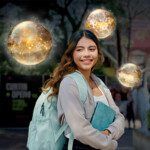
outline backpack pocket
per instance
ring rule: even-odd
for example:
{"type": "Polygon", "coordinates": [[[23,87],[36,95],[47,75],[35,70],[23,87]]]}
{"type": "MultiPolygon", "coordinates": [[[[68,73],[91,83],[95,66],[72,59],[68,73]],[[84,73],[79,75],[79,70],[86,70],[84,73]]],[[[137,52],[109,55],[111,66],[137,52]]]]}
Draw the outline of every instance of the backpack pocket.
{"type": "Polygon", "coordinates": [[[37,132],[35,124],[35,122],[31,121],[30,121],[28,133],[27,146],[29,149],[33,150],[34,149],[34,145],[35,139],[37,132]]]}

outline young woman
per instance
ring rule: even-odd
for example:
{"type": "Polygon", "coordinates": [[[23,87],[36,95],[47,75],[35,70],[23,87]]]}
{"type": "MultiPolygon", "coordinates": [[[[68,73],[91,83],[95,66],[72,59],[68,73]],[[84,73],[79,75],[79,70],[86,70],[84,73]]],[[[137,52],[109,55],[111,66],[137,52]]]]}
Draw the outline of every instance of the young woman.
{"type": "MultiPolygon", "coordinates": [[[[53,95],[58,94],[58,103],[57,101],[58,115],[61,122],[67,122],[69,126],[65,133],[66,138],[69,138],[69,134],[72,130],[74,137],[73,150],[92,150],[96,149],[103,150],[115,150],[117,147],[117,141],[121,136],[124,132],[124,116],[120,113],[118,108],[115,104],[110,93],[110,92],[106,86],[100,86],[98,77],[97,77],[91,72],[98,61],[102,64],[104,59],[99,44],[98,40],[95,35],[91,32],[87,30],[80,30],[73,34],[68,44],[67,50],[64,54],[58,67],[54,71],[51,79],[46,84],[45,88],[49,87],[53,87],[53,95]],[[114,122],[104,131],[100,131],[92,127],[90,121],[94,111],[95,105],[97,101],[101,101],[115,110],[116,114],[114,122]],[[84,105],[80,101],[78,88],[75,81],[73,79],[66,75],[74,72],[77,71],[82,74],[89,86],[88,91],[88,95],[84,105]]],[[[67,150],[67,142],[64,147],[64,150],[67,150]]]]}

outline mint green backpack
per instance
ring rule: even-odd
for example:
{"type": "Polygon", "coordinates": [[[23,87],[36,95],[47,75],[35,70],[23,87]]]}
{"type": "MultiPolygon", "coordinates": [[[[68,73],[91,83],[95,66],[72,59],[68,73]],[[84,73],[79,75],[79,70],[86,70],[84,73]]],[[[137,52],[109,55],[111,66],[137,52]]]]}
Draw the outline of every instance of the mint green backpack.
{"type": "MultiPolygon", "coordinates": [[[[48,97],[48,96],[52,91],[52,89],[50,89],[47,93],[43,92],[41,94],[37,100],[36,104],[35,105],[31,122],[30,122],[28,134],[27,146],[29,150],[62,150],[66,139],[63,133],[66,129],[68,126],[67,124],[63,124],[61,127],[58,117],[57,110],[57,96],[52,96],[48,97]]],[[[67,75],[74,79],[77,85],[79,90],[80,100],[84,103],[86,99],[87,93],[87,86],[85,80],[81,74],[77,72],[74,72],[74,73],[67,75]]],[[[68,150],[72,150],[73,142],[73,133],[72,133],[69,139],[68,148],[68,150]]]]}

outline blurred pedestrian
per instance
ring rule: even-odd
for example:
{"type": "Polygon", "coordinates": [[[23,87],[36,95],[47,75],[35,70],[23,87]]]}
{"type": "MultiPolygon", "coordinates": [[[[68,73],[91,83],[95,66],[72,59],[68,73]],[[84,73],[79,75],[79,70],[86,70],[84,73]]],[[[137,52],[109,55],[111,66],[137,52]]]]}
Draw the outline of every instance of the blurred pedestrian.
{"type": "Polygon", "coordinates": [[[131,93],[131,92],[130,90],[127,94],[127,109],[126,118],[128,122],[128,127],[131,128],[131,121],[133,122],[133,126],[135,129],[135,119],[133,106],[134,102],[133,104],[133,99],[131,93]]]}

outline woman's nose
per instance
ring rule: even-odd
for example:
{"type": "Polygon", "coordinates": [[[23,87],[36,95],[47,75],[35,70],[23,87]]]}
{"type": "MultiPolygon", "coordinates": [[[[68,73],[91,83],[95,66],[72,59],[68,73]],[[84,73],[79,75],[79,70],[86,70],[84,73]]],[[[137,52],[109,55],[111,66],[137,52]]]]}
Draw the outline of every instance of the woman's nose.
{"type": "Polygon", "coordinates": [[[90,54],[88,50],[86,48],[84,51],[84,55],[85,57],[90,56],[90,54]]]}

